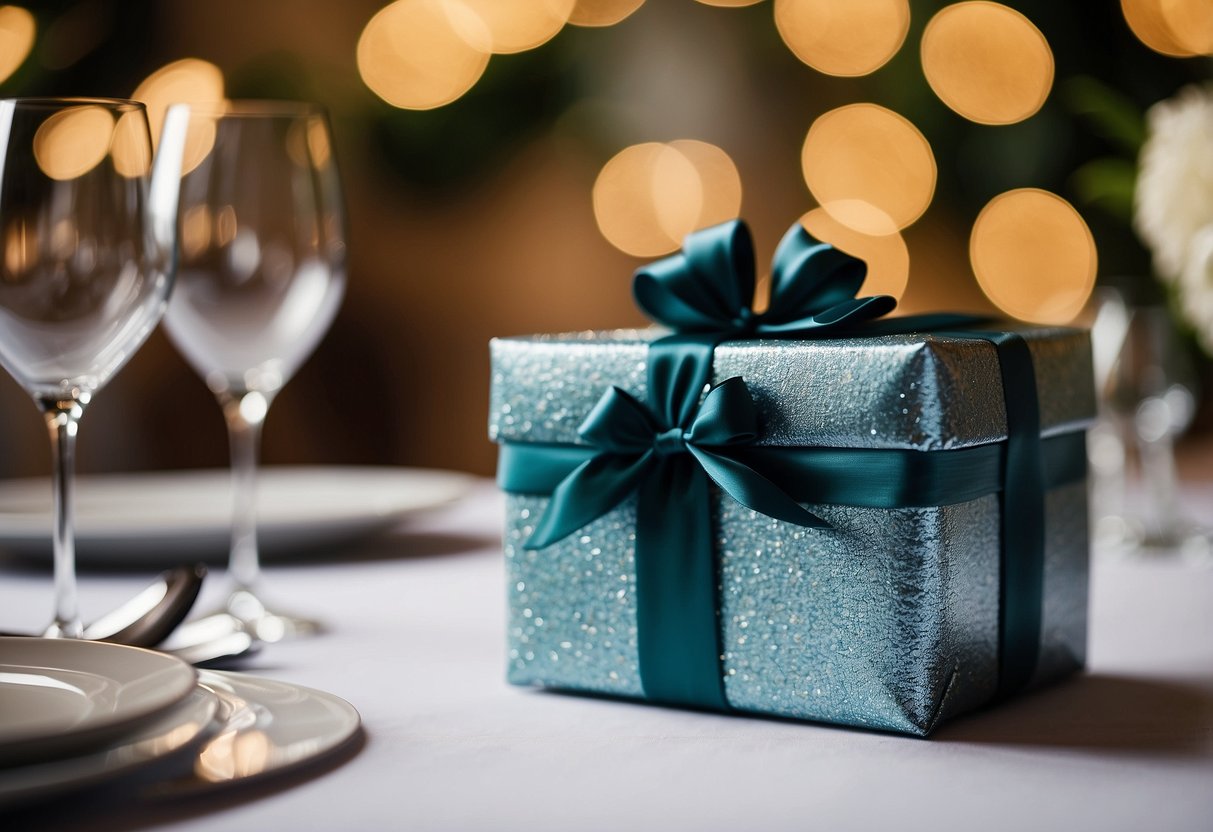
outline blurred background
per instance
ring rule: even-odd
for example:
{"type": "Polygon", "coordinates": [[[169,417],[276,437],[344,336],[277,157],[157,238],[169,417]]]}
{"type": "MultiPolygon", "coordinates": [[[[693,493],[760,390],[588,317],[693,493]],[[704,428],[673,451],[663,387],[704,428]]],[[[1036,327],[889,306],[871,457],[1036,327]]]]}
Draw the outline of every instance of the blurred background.
{"type": "MultiPolygon", "coordinates": [[[[487,343],[492,336],[642,325],[629,293],[634,268],[672,250],[689,230],[741,215],[754,230],[760,271],[791,222],[870,261],[869,290],[901,295],[903,311],[983,310],[1050,324],[1090,318],[1095,287],[1116,288],[1127,307],[1161,303],[1174,310],[1183,382],[1200,404],[1185,424],[1187,443],[1209,445],[1212,381],[1206,349],[1213,349],[1213,278],[1206,298],[1158,269],[1134,221],[1134,192],[1150,106],[1210,77],[1213,29],[1209,0],[1125,0],[1121,4],[1015,0],[1005,4],[870,0],[849,3],[713,0],[345,0],[50,0],[0,8],[0,95],[134,96],[161,110],[172,99],[291,98],[320,101],[331,111],[349,221],[349,281],[344,305],[327,339],[274,403],[264,441],[266,463],[420,465],[492,473],[495,453],[485,434],[489,373],[487,343]]],[[[212,395],[159,332],[91,405],[78,463],[81,473],[227,465],[226,430],[212,395]]],[[[10,377],[0,377],[0,476],[45,474],[47,457],[43,419],[10,377]]],[[[1197,149],[1213,159],[1213,135],[1197,149]]]]}

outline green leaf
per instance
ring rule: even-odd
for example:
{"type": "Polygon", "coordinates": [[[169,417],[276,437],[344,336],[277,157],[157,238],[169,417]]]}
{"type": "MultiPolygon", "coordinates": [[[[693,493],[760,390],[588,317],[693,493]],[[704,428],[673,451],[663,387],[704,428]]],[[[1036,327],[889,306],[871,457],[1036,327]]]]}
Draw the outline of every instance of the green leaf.
{"type": "Polygon", "coordinates": [[[1121,150],[1136,158],[1146,135],[1144,114],[1128,97],[1093,77],[1080,75],[1067,79],[1061,87],[1062,98],[1067,108],[1078,117],[1087,122],[1094,132],[1121,150]]]}
{"type": "Polygon", "coordinates": [[[1109,157],[1090,161],[1078,168],[1072,175],[1071,185],[1079,200],[1091,206],[1095,206],[1128,223],[1132,220],[1135,185],[1137,169],[1134,163],[1124,159],[1109,157]]]}

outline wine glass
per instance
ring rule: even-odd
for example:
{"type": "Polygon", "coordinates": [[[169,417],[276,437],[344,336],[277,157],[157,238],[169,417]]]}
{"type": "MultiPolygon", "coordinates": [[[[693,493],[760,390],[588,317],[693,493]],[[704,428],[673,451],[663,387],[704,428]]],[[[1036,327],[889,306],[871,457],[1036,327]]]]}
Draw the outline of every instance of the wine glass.
{"type": "Polygon", "coordinates": [[[1126,435],[1132,437],[1142,488],[1141,500],[1135,512],[1126,511],[1126,544],[1146,552],[1183,551],[1202,544],[1205,534],[1183,511],[1176,471],[1174,443],[1191,423],[1196,410],[1197,376],[1190,357],[1177,332],[1168,307],[1148,306],[1128,310],[1121,347],[1108,375],[1105,392],[1112,411],[1117,414],[1126,435]]]}
{"type": "Polygon", "coordinates": [[[161,319],[173,281],[173,242],[176,199],[188,109],[170,108],[154,166],[147,114],[142,103],[113,99],[0,99],[0,363],[32,397],[45,416],[51,442],[54,501],[53,539],[55,600],[53,621],[45,634],[51,637],[82,637],[83,631],[78,610],[74,555],[73,498],[74,451],[79,422],[94,395],[122,367],[161,319]]]}
{"type": "Polygon", "coordinates": [[[218,398],[228,428],[233,479],[233,516],[229,571],[233,586],[226,603],[226,610],[266,642],[308,633],[318,628],[313,621],[268,610],[259,597],[260,568],[256,529],[255,482],[262,424],[274,398],[316,346],[332,322],[342,298],[346,276],[345,230],[342,198],[326,111],[318,105],[292,102],[227,101],[212,107],[193,107],[190,133],[205,140],[185,165],[197,164],[182,177],[180,208],[181,261],[176,290],[165,319],[167,333],[180,352],[218,398]]]}

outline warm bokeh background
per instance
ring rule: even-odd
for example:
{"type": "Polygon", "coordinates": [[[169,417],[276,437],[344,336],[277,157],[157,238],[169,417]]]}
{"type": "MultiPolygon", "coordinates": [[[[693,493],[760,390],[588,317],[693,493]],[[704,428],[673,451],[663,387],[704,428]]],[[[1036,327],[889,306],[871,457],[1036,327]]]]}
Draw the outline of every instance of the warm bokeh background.
{"type": "MultiPolygon", "coordinates": [[[[368,90],[355,59],[360,35],[385,0],[207,0],[203,2],[137,2],[133,0],[50,0],[26,5],[37,23],[32,52],[0,86],[0,95],[131,95],[140,82],[171,61],[197,57],[221,68],[229,97],[312,98],[330,107],[347,194],[351,257],[347,300],[327,340],[273,405],[263,453],[268,463],[407,464],[491,472],[495,453],[485,437],[490,336],[641,324],[629,297],[630,272],[645,260],[619,251],[600,231],[592,199],[595,180],[613,155],[633,144],[691,139],[713,144],[733,160],[741,186],[741,212],[754,230],[760,261],[767,261],[786,226],[816,206],[802,171],[802,145],[817,116],[844,105],[869,101],[906,117],[930,144],[938,171],[933,197],[922,216],[901,231],[909,266],[903,308],[990,309],[970,264],[969,234],[983,206],[1002,191],[1029,187],[1046,189],[1072,203],[1090,228],[1099,252],[1099,279],[1144,300],[1158,295],[1147,254],[1129,228],[1127,180],[1143,109],[1189,83],[1209,77],[1209,58],[1165,56],[1142,45],[1116,3],[1008,2],[1044,33],[1055,65],[1047,99],[1032,117],[1004,126],[977,124],[944,105],[925,79],[919,51],[927,21],[946,3],[914,0],[905,43],[889,62],[864,77],[833,77],[808,67],[780,40],[769,2],[722,9],[690,0],[650,0],[618,24],[604,28],[568,27],[537,49],[492,57],[484,74],[466,95],[443,107],[421,111],[395,109],[368,90]]],[[[223,465],[227,461],[223,421],[209,393],[159,332],[92,404],[80,448],[81,472],[223,465]]],[[[0,379],[0,475],[43,474],[47,456],[42,419],[7,375],[0,379]]],[[[18,47],[0,37],[0,51],[18,47]]]]}

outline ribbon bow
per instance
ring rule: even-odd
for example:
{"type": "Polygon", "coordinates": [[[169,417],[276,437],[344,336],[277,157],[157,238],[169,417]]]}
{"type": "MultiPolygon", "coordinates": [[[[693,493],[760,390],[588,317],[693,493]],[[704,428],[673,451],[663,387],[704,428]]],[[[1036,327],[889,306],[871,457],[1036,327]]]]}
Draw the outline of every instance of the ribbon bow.
{"type": "Polygon", "coordinates": [[[563,538],[615,507],[660,466],[673,463],[678,456],[690,454],[711,480],[744,506],[776,518],[815,528],[826,527],[825,521],[807,511],[767,478],[728,453],[729,448],[751,445],[758,437],[758,415],[747,386],[740,377],[732,377],[710,390],[696,411],[697,396],[690,401],[677,403],[685,421],[671,426],[622,389],[613,386],[606,391],[578,429],[579,436],[601,451],[571,472],[553,491],[552,501],[524,548],[541,549],[563,538]]]}
{"type": "Polygon", "coordinates": [[[688,235],[680,252],[641,268],[635,275],[633,291],[636,302],[650,318],[681,333],[717,333],[723,336],[776,337],[813,337],[887,314],[897,305],[892,296],[856,297],[866,275],[866,263],[810,236],[798,222],[783,236],[772,261],[770,304],[764,313],[755,313],[751,307],[755,288],[755,258],[751,234],[743,221],[733,220],[688,235]]]}

